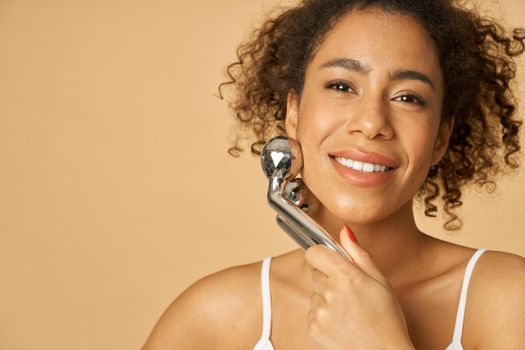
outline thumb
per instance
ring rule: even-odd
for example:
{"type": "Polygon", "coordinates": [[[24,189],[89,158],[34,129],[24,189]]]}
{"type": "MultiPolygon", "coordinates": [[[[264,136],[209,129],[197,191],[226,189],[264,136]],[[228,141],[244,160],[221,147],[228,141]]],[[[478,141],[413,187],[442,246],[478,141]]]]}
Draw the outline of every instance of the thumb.
{"type": "Polygon", "coordinates": [[[345,224],[343,228],[340,232],[340,241],[342,246],[345,250],[350,256],[356,265],[364,272],[384,285],[388,285],[388,282],[381,272],[377,267],[370,254],[362,247],[358,244],[352,231],[349,227],[345,224]]]}

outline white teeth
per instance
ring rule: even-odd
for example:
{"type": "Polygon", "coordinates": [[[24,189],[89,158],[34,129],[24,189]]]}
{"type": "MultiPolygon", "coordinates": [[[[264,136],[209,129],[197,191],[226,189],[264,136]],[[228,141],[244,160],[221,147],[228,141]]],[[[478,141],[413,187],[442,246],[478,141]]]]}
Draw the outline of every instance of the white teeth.
{"type": "Polygon", "coordinates": [[[367,173],[372,172],[384,172],[387,170],[387,166],[379,164],[365,163],[358,161],[353,160],[340,157],[335,157],[335,160],[340,164],[346,167],[350,168],[367,173]]]}
{"type": "Polygon", "coordinates": [[[374,164],[366,163],[364,163],[363,168],[363,172],[374,172],[374,164]]]}

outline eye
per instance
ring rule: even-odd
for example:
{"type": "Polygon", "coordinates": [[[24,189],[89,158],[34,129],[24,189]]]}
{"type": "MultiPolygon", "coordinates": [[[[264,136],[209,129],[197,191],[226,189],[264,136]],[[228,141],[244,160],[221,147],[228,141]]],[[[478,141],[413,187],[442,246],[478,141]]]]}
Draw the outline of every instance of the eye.
{"type": "Polygon", "coordinates": [[[326,89],[330,89],[335,90],[339,92],[350,92],[354,91],[354,90],[349,83],[345,81],[336,80],[334,81],[329,81],[325,82],[324,86],[326,89]]]}
{"type": "Polygon", "coordinates": [[[421,97],[417,95],[410,93],[403,93],[403,94],[394,98],[394,100],[410,104],[416,104],[422,107],[426,105],[426,101],[421,97]]]}

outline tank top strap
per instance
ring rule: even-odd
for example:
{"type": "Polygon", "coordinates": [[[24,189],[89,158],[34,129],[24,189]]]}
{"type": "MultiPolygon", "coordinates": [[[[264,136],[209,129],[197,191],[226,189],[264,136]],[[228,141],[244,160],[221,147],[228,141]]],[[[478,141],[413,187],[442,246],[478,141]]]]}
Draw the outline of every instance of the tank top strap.
{"type": "Polygon", "coordinates": [[[454,331],[452,343],[461,344],[466,304],[468,288],[472,274],[474,268],[477,262],[480,257],[487,249],[483,248],[479,248],[473,255],[469,261],[466,268],[464,275],[458,307],[456,318],[454,331]]]}
{"type": "Polygon", "coordinates": [[[271,331],[271,306],[270,283],[270,269],[271,257],[267,257],[262,261],[261,280],[262,299],[263,309],[263,323],[262,338],[269,339],[271,331]]]}

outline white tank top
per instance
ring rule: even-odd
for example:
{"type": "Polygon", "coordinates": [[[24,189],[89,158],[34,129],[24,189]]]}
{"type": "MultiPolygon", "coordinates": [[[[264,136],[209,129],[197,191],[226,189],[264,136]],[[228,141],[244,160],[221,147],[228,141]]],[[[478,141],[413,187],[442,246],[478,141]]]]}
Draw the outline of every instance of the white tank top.
{"type": "MultiPolygon", "coordinates": [[[[270,286],[269,282],[271,257],[267,257],[263,260],[261,274],[262,303],[263,305],[263,323],[262,336],[256,344],[253,350],[275,350],[270,340],[271,330],[271,307],[270,286]]],[[[456,318],[454,332],[452,342],[447,346],[446,350],[464,350],[461,342],[466,301],[468,288],[473,269],[479,258],[487,249],[479,248],[473,255],[469,261],[465,270],[456,318]]]]}

